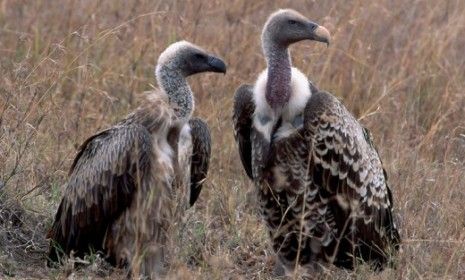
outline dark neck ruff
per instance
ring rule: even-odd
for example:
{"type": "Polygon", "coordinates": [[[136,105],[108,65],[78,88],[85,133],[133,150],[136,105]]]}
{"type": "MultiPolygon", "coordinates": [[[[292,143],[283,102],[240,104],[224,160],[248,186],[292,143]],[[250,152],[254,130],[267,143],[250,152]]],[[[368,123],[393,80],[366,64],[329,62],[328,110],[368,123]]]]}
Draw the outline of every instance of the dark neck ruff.
{"type": "Polygon", "coordinates": [[[291,95],[291,61],[288,49],[285,47],[271,46],[266,48],[265,54],[267,59],[268,69],[268,73],[265,96],[268,103],[273,110],[278,110],[288,103],[291,95]]]}

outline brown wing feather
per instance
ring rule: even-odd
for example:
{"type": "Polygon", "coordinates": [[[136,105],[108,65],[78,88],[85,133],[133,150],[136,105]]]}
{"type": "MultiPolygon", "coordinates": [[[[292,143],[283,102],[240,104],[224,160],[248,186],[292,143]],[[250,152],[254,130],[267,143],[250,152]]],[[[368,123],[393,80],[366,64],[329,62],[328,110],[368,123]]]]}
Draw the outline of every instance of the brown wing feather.
{"type": "Polygon", "coordinates": [[[151,137],[149,133],[144,127],[137,125],[119,125],[99,133],[87,139],[81,147],[71,167],[68,183],[65,190],[52,227],[48,235],[51,240],[51,246],[49,255],[50,261],[58,261],[63,253],[68,255],[73,249],[78,255],[82,255],[90,250],[101,250],[107,227],[130,205],[134,193],[138,185],[139,175],[148,172],[150,165],[149,159],[151,152],[151,137]]]}
{"type": "Polygon", "coordinates": [[[210,132],[207,124],[200,119],[196,118],[192,118],[189,122],[191,130],[192,140],[192,148],[193,146],[191,161],[191,189],[190,198],[189,202],[191,206],[195,203],[201,191],[203,183],[207,176],[211,154],[211,141],[210,132]]]}
{"type": "Polygon", "coordinates": [[[255,157],[256,146],[266,148],[267,144],[253,135],[262,135],[252,128],[253,158],[255,181],[259,188],[259,199],[262,212],[271,234],[273,246],[283,264],[293,268],[298,255],[300,264],[316,262],[330,262],[341,267],[352,268],[357,259],[362,259],[380,268],[387,263],[391,249],[397,249],[400,238],[392,218],[392,198],[387,183],[387,179],[380,160],[369,134],[336,98],[312,87],[312,96],[307,105],[304,114],[304,127],[287,137],[275,140],[271,143],[270,159],[257,160],[263,153],[258,153],[255,157]],[[256,168],[263,170],[261,174],[256,172],[256,168]]]}
{"type": "Polygon", "coordinates": [[[253,100],[252,86],[248,85],[243,85],[236,90],[234,101],[234,113],[233,118],[235,137],[239,150],[240,157],[246,173],[250,179],[253,179],[252,162],[252,152],[251,131],[253,114],[255,110],[255,106],[253,100]]]}
{"type": "Polygon", "coordinates": [[[379,265],[386,263],[389,247],[397,248],[400,238],[392,218],[392,199],[383,167],[378,154],[369,136],[369,132],[361,126],[337,99],[325,92],[314,92],[305,112],[305,132],[308,140],[313,148],[311,154],[313,164],[309,171],[314,184],[325,191],[320,194],[329,201],[328,205],[336,221],[338,231],[343,238],[340,242],[335,264],[346,267],[350,267],[354,264],[352,258],[348,255],[353,253],[353,244],[357,244],[358,256],[367,261],[372,261],[379,265]],[[357,217],[354,221],[354,227],[346,226],[354,212],[357,217]]]}

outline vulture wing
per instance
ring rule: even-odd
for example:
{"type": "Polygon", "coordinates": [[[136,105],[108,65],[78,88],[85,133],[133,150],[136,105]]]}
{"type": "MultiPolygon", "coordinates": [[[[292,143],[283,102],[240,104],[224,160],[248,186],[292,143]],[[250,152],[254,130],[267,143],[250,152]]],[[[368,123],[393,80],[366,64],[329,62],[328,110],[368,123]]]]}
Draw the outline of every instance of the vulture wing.
{"type": "Polygon", "coordinates": [[[252,149],[251,134],[252,130],[253,116],[255,109],[255,105],[253,101],[253,87],[249,85],[243,85],[236,90],[234,101],[234,113],[233,118],[235,137],[237,144],[238,144],[240,157],[245,170],[249,178],[253,180],[252,161],[252,149]]]}
{"type": "Polygon", "coordinates": [[[203,182],[205,181],[208,171],[211,154],[211,141],[210,132],[207,124],[200,119],[196,118],[189,119],[189,125],[191,129],[192,143],[193,151],[192,149],[191,166],[191,189],[190,198],[189,202],[191,206],[196,202],[201,191],[203,182]]]}
{"type": "Polygon", "coordinates": [[[313,184],[317,185],[321,191],[322,201],[328,201],[329,209],[335,218],[340,236],[351,236],[350,240],[345,238],[339,242],[338,265],[351,267],[352,263],[349,255],[353,254],[352,245],[357,244],[357,254],[366,260],[371,260],[380,265],[385,263],[388,258],[387,253],[392,245],[397,248],[400,238],[392,218],[392,210],[393,204],[384,169],[369,134],[336,98],[324,92],[314,91],[305,110],[305,133],[310,140],[311,154],[311,162],[309,168],[309,175],[312,179],[313,184]]]}
{"type": "Polygon", "coordinates": [[[150,167],[151,143],[151,135],[143,126],[135,125],[118,125],[92,136],[83,143],[71,167],[68,183],[51,229],[48,236],[51,240],[51,244],[49,256],[50,261],[57,262],[63,254],[69,254],[73,249],[78,257],[91,250],[101,250],[107,229],[130,204],[137,187],[144,179],[141,174],[147,174],[150,167]]]}

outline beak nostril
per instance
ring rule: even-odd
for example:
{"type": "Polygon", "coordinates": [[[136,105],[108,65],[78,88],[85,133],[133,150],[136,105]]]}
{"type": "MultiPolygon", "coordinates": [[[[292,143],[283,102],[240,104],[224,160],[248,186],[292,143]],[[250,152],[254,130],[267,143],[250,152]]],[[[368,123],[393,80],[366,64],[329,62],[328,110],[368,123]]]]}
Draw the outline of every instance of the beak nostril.
{"type": "Polygon", "coordinates": [[[311,31],[315,31],[317,29],[318,25],[314,23],[311,23],[310,26],[311,31]]]}

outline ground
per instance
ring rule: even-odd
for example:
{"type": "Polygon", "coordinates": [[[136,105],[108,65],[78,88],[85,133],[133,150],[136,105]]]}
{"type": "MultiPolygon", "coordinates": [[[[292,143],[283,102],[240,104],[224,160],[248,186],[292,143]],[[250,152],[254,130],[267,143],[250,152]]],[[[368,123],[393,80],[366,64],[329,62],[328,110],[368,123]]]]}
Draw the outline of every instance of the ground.
{"type": "Polygon", "coordinates": [[[143,100],[144,92],[156,86],[154,67],[158,54],[171,43],[183,39],[193,42],[222,57],[228,64],[227,75],[203,74],[188,79],[196,96],[196,115],[206,120],[212,131],[213,155],[209,176],[199,201],[187,214],[172,249],[176,255],[168,279],[271,279],[274,260],[264,225],[258,217],[253,187],[242,169],[233,137],[231,116],[234,90],[242,83],[252,83],[265,66],[260,43],[260,31],[269,14],[279,8],[293,8],[329,29],[333,37],[331,46],[304,41],[292,47],[293,63],[317,85],[337,96],[360,121],[371,130],[387,171],[394,198],[395,214],[403,240],[402,250],[396,258],[396,267],[377,274],[360,265],[354,273],[335,269],[315,277],[346,279],[465,279],[465,180],[465,97],[465,1],[401,0],[267,1],[263,0],[171,1],[166,0],[112,1],[69,0],[53,1],[0,0],[0,278],[123,278],[124,272],[110,269],[97,256],[90,256],[80,268],[73,270],[73,261],[58,269],[48,269],[45,265],[48,245],[45,236],[57,207],[70,165],[78,147],[87,137],[122,118],[143,100]]]}

